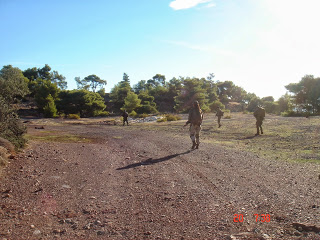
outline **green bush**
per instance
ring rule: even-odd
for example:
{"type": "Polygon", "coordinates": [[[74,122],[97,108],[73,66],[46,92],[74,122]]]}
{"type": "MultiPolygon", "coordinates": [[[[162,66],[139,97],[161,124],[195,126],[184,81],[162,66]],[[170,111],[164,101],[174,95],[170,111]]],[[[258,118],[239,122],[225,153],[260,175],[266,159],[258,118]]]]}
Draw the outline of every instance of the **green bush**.
{"type": "Polygon", "coordinates": [[[137,114],[133,109],[130,114],[129,115],[129,116],[134,118],[137,117],[137,114]]]}
{"type": "Polygon", "coordinates": [[[80,119],[80,118],[79,114],[68,114],[67,117],[69,119],[80,119]]]}
{"type": "Polygon", "coordinates": [[[56,102],[58,110],[66,114],[78,114],[82,117],[92,117],[99,116],[103,112],[106,107],[104,100],[98,93],[91,92],[86,90],[73,90],[69,91],[66,90],[59,93],[59,98],[60,100],[56,102]]]}
{"type": "Polygon", "coordinates": [[[23,137],[23,136],[26,132],[26,128],[19,118],[15,110],[0,96],[0,137],[6,139],[12,143],[16,148],[20,148],[24,146],[26,142],[26,141],[23,137]]]}
{"type": "Polygon", "coordinates": [[[286,112],[282,112],[281,115],[281,116],[286,117],[303,117],[310,116],[310,114],[308,113],[299,112],[291,111],[284,111],[286,112]]]}
{"type": "Polygon", "coordinates": [[[106,117],[109,116],[109,112],[107,111],[103,111],[99,113],[98,116],[102,117],[106,117]]]}
{"type": "Polygon", "coordinates": [[[250,113],[246,110],[245,110],[241,113],[245,114],[249,114],[250,113]]]}
{"type": "Polygon", "coordinates": [[[212,112],[216,112],[218,107],[220,107],[220,109],[225,109],[225,105],[223,104],[218,100],[215,101],[210,104],[210,109],[212,112]]]}
{"type": "Polygon", "coordinates": [[[47,103],[47,104],[43,109],[44,113],[44,116],[48,118],[56,117],[57,115],[57,110],[54,100],[51,95],[50,93],[46,99],[47,103]]]}
{"type": "Polygon", "coordinates": [[[145,118],[149,116],[148,114],[144,113],[138,115],[140,119],[141,118],[145,118]]]}
{"type": "Polygon", "coordinates": [[[227,115],[223,118],[226,119],[231,119],[231,115],[227,115]]]}
{"type": "Polygon", "coordinates": [[[181,120],[181,117],[177,115],[171,114],[166,114],[165,116],[168,122],[169,121],[174,121],[181,120]]]}

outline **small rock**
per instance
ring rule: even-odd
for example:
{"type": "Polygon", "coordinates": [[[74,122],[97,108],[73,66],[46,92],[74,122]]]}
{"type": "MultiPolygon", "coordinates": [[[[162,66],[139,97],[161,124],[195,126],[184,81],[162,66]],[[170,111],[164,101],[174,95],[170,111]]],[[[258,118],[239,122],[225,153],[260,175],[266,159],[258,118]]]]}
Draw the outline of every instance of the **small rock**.
{"type": "Polygon", "coordinates": [[[263,238],[266,240],[271,240],[270,236],[266,234],[262,234],[263,238]]]}
{"type": "Polygon", "coordinates": [[[95,196],[91,196],[91,197],[88,198],[90,199],[96,199],[96,197],[95,196]]]}
{"type": "Polygon", "coordinates": [[[71,219],[69,218],[64,220],[66,224],[67,223],[70,224],[74,224],[74,221],[71,219]]]}
{"type": "Polygon", "coordinates": [[[41,188],[38,189],[33,192],[36,193],[37,193],[44,190],[41,188]]]}
{"type": "Polygon", "coordinates": [[[97,220],[93,223],[96,225],[101,225],[101,221],[97,220]]]}
{"type": "Polygon", "coordinates": [[[33,225],[29,226],[33,229],[36,227],[33,225]]]}
{"type": "Polygon", "coordinates": [[[101,235],[99,236],[104,235],[107,233],[104,231],[97,231],[97,235],[101,235]]]}
{"type": "Polygon", "coordinates": [[[68,210],[65,214],[66,218],[69,219],[77,216],[77,213],[76,212],[72,210],[68,210]]]}
{"type": "Polygon", "coordinates": [[[35,230],[33,233],[33,235],[40,235],[41,233],[41,231],[39,230],[35,230]]]}
{"type": "Polygon", "coordinates": [[[88,230],[90,230],[92,226],[92,223],[88,223],[87,225],[83,227],[83,229],[88,230]]]}
{"type": "Polygon", "coordinates": [[[81,211],[85,214],[90,214],[90,210],[84,209],[81,211]]]}

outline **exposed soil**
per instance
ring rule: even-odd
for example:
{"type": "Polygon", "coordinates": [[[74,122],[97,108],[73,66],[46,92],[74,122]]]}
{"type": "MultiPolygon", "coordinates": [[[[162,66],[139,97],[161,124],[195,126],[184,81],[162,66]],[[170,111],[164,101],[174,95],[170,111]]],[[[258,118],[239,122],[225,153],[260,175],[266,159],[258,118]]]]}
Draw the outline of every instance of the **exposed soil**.
{"type": "Polygon", "coordinates": [[[28,148],[16,156],[3,172],[0,185],[1,194],[0,214],[1,218],[0,231],[0,239],[153,239],[320,239],[320,175],[319,163],[299,163],[262,158],[253,153],[223,147],[206,141],[200,144],[200,149],[190,151],[191,144],[187,129],[179,132],[167,130],[147,130],[139,124],[125,127],[99,124],[68,124],[60,121],[56,124],[48,124],[42,129],[31,121],[28,126],[28,131],[31,136],[59,135],[58,141],[31,140],[28,148]],[[270,214],[270,219],[260,215],[258,223],[255,214],[270,214]]]}

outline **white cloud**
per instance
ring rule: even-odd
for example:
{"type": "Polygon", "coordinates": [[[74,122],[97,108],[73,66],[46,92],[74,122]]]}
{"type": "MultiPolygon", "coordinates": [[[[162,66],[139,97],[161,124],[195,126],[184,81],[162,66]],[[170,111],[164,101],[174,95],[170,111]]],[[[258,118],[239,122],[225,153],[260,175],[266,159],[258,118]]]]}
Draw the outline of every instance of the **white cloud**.
{"type": "Polygon", "coordinates": [[[169,6],[175,10],[178,10],[191,8],[197,6],[198,4],[210,2],[213,0],[175,0],[171,2],[170,2],[169,6]]]}

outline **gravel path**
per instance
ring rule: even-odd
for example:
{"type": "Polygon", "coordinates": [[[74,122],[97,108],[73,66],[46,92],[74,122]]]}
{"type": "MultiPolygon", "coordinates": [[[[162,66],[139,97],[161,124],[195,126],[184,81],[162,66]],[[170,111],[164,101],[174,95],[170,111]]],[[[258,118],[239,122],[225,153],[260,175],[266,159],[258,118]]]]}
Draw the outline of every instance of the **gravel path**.
{"type": "MultiPolygon", "coordinates": [[[[1,194],[0,214],[1,218],[0,239],[237,239],[320,239],[320,192],[319,165],[290,163],[259,158],[253,154],[228,149],[207,143],[202,143],[199,150],[190,151],[190,140],[186,131],[184,135],[160,132],[140,130],[138,125],[126,127],[114,126],[57,125],[45,127],[45,131],[69,132],[94,140],[90,143],[58,143],[32,142],[30,147],[13,159],[2,175],[0,186],[1,194]],[[257,223],[255,213],[260,215],[257,223]]],[[[30,124],[29,129],[30,134],[37,131],[30,124]]]]}

